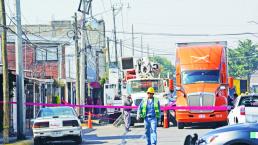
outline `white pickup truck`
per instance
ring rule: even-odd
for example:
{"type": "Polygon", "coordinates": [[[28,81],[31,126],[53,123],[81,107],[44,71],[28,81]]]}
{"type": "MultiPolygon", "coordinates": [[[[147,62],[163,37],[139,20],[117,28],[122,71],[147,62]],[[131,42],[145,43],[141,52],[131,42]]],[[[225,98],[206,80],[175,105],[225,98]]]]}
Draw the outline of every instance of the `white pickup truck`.
{"type": "Polygon", "coordinates": [[[234,104],[234,107],[230,112],[228,116],[228,121],[229,125],[240,123],[254,123],[258,122],[258,94],[252,94],[250,95],[245,95],[237,97],[234,104]]]}

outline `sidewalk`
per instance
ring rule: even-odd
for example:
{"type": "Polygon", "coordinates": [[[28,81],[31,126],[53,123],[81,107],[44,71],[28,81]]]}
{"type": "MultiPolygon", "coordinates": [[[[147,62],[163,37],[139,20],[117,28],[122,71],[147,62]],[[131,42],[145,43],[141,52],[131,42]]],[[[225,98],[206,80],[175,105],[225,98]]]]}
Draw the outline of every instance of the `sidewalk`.
{"type": "MultiPolygon", "coordinates": [[[[32,139],[28,139],[19,141],[18,142],[16,137],[9,137],[9,143],[4,145],[33,145],[33,143],[32,139]]],[[[3,144],[3,137],[4,136],[0,135],[0,144],[3,144]]]]}
{"type": "MultiPolygon", "coordinates": [[[[15,135],[9,136],[9,143],[4,145],[33,145],[32,136],[32,134],[30,130],[27,130],[27,138],[25,140],[21,140],[17,141],[17,137],[15,135]]],[[[1,131],[0,133],[0,144],[2,145],[3,143],[3,135],[1,131]]]]}

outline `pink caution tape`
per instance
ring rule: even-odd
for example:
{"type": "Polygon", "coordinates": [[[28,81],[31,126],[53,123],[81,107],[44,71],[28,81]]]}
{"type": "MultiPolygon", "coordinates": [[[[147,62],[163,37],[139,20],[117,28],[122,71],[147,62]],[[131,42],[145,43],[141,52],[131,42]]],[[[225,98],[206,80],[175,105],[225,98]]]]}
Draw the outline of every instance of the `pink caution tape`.
{"type": "MultiPolygon", "coordinates": [[[[87,108],[103,108],[116,109],[114,108],[121,109],[136,109],[139,107],[135,106],[113,106],[109,105],[105,106],[101,105],[82,105],[64,104],[50,104],[40,103],[26,102],[25,105],[28,106],[42,106],[49,107],[66,106],[72,107],[87,108]]],[[[161,110],[208,110],[221,111],[230,110],[230,106],[161,106],[161,110]]],[[[16,102],[7,102],[10,104],[16,104],[16,102]]],[[[0,104],[3,104],[3,101],[0,101],[0,104]]]]}

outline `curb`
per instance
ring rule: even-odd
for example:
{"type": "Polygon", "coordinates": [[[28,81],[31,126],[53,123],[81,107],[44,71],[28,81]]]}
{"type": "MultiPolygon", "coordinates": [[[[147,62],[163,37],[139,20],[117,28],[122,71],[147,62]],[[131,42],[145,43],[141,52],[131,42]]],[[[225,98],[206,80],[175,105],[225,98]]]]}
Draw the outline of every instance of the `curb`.
{"type": "Polygon", "coordinates": [[[33,141],[31,140],[24,140],[22,141],[18,141],[13,143],[5,144],[6,145],[33,145],[33,141]]]}

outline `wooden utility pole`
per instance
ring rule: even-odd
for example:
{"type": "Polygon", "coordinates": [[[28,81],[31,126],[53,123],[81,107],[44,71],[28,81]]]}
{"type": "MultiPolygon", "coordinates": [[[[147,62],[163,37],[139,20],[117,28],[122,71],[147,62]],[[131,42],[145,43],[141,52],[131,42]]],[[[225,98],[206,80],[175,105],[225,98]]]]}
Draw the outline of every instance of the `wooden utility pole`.
{"type": "MultiPolygon", "coordinates": [[[[75,13],[74,20],[74,29],[75,33],[74,31],[75,36],[74,34],[75,46],[75,52],[76,68],[76,105],[80,105],[80,65],[79,54],[78,49],[79,51],[78,38],[79,40],[78,35],[78,26],[77,13],[75,13]]],[[[77,106],[77,113],[79,113],[79,109],[77,106]]]]}
{"type": "Polygon", "coordinates": [[[2,52],[2,61],[3,65],[2,69],[3,77],[3,114],[3,142],[4,144],[9,143],[9,113],[10,115],[9,108],[9,93],[8,76],[8,68],[7,57],[6,40],[7,31],[6,30],[6,18],[5,5],[5,1],[3,0],[1,0],[1,17],[2,19],[1,24],[3,29],[2,34],[2,46],[1,44],[2,52]]]}

